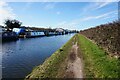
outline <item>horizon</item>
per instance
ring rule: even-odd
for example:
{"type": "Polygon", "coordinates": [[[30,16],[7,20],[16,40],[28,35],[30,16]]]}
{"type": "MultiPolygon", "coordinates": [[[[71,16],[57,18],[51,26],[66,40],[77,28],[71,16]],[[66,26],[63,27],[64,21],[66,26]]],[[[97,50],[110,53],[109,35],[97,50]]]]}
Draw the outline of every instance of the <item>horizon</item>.
{"type": "Polygon", "coordinates": [[[118,20],[118,2],[2,2],[1,0],[0,5],[0,12],[5,15],[0,15],[1,17],[0,21],[0,25],[4,25],[3,22],[4,20],[8,18],[13,19],[20,20],[18,21],[22,22],[22,26],[30,27],[45,28],[49,28],[49,27],[53,29],[54,28],[61,28],[73,30],[82,30],[97,26],[103,24],[104,24],[118,20]]]}

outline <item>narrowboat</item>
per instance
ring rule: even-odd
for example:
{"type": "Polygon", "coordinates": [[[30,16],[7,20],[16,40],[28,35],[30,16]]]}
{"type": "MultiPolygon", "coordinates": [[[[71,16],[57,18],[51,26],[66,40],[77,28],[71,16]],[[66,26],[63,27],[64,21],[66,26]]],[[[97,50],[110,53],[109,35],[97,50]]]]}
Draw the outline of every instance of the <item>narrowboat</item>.
{"type": "Polygon", "coordinates": [[[2,32],[1,34],[2,42],[10,41],[14,40],[18,40],[18,35],[14,32],[2,32]]]}
{"type": "Polygon", "coordinates": [[[26,38],[38,37],[42,37],[45,36],[44,32],[34,31],[28,31],[30,32],[25,32],[26,38]]]}

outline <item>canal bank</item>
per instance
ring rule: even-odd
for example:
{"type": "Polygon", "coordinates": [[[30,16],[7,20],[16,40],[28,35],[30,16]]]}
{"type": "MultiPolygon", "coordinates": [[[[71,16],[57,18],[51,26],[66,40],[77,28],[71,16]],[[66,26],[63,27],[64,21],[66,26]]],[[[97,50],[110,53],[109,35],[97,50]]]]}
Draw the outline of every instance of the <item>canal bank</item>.
{"type": "Polygon", "coordinates": [[[72,37],[68,42],[59,49],[54,53],[47,59],[45,61],[42,65],[38,66],[36,66],[33,70],[31,74],[30,74],[26,77],[27,79],[32,78],[47,78],[45,77],[54,78],[58,78],[56,77],[61,78],[62,77],[63,79],[63,73],[64,75],[67,67],[67,60],[66,60],[71,49],[73,44],[72,45],[73,39],[72,37]]]}
{"type": "Polygon", "coordinates": [[[84,36],[80,34],[78,34],[73,37],[63,46],[59,49],[47,59],[45,61],[43,64],[36,67],[33,70],[27,77],[26,75],[26,80],[40,78],[79,78],[77,77],[86,78],[119,78],[119,66],[118,64],[120,63],[119,60],[113,57],[108,57],[110,56],[105,54],[107,53],[97,45],[88,39],[84,36]],[[79,73],[83,73],[79,75],[77,74],[74,72],[78,72],[74,70],[74,69],[70,70],[71,64],[69,66],[69,59],[70,61],[72,56],[73,62],[75,58],[75,62],[72,63],[73,67],[71,68],[75,67],[77,68],[74,63],[77,61],[80,62],[77,65],[80,65],[78,66],[83,68],[79,68],[78,71],[79,73]],[[79,47],[78,48],[77,55],[78,61],[75,57],[76,55],[70,53],[73,48],[73,45],[75,49],[77,48],[75,46],[79,47]],[[72,44],[77,43],[77,45],[74,45],[72,44]],[[71,55],[71,57],[69,56],[71,55]],[[79,60],[80,59],[82,60],[79,60]],[[81,69],[83,70],[80,70],[81,69]],[[76,76],[77,75],[79,76],[76,76]]]}

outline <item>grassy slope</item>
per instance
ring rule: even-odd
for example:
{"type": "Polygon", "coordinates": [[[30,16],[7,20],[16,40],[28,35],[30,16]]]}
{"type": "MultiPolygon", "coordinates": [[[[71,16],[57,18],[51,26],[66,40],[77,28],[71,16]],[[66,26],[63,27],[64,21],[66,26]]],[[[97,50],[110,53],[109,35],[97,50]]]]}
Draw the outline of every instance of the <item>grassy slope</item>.
{"type": "Polygon", "coordinates": [[[120,77],[119,74],[120,76],[119,71],[120,71],[119,68],[120,70],[119,64],[119,60],[115,58],[107,56],[105,52],[106,51],[104,51],[101,49],[95,44],[91,41],[87,39],[87,38],[80,34],[76,36],[78,36],[79,45],[79,49],[81,50],[84,63],[84,72],[86,77],[99,78],[116,78],[120,77]]]}
{"type": "Polygon", "coordinates": [[[56,78],[61,77],[59,78],[63,77],[64,71],[65,73],[66,66],[67,64],[66,59],[70,50],[72,46],[72,44],[73,38],[71,38],[67,43],[54,53],[53,53],[51,57],[50,57],[46,60],[45,61],[42,65],[35,67],[31,74],[28,75],[27,78],[47,78],[45,77],[52,78],[56,78]]]}

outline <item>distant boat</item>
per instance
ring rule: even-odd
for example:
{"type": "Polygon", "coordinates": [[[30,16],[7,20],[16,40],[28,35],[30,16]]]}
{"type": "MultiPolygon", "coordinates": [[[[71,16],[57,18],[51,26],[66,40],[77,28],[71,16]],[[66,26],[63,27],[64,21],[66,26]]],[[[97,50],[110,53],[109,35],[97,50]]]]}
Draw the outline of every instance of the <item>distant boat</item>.
{"type": "Polygon", "coordinates": [[[45,36],[44,32],[34,31],[28,31],[30,32],[25,32],[26,38],[36,37],[40,37],[45,36]]]}

